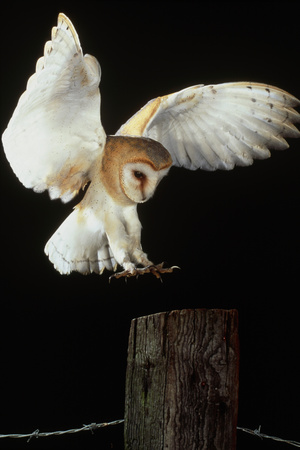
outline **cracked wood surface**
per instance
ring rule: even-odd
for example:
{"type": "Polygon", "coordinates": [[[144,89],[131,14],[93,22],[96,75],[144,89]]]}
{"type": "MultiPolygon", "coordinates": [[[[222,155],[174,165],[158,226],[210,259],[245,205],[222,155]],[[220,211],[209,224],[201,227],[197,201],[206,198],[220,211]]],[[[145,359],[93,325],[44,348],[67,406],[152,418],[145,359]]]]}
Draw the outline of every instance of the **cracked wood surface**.
{"type": "Polygon", "coordinates": [[[203,449],[215,450],[236,449],[236,433],[238,402],[238,378],[239,356],[238,329],[238,314],[236,310],[218,310],[193,309],[159,313],[132,320],[129,339],[126,381],[125,416],[125,449],[170,449],[174,450],[203,449]]]}

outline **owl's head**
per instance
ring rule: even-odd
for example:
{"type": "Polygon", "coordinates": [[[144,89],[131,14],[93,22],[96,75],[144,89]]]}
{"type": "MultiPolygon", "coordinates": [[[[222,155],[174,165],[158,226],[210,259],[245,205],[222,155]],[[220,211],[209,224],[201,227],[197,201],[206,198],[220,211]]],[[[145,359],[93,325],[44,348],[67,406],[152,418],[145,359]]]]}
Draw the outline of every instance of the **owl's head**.
{"type": "Polygon", "coordinates": [[[151,139],[138,137],[124,136],[108,136],[102,161],[102,174],[101,178],[106,188],[116,201],[120,203],[143,203],[153,196],[156,188],[161,180],[168,172],[172,164],[172,160],[168,151],[159,143],[151,139]]]}
{"type": "Polygon", "coordinates": [[[120,174],[120,182],[122,190],[129,199],[136,203],[143,203],[153,196],[154,192],[160,181],[167,173],[169,169],[167,168],[161,169],[157,169],[150,161],[141,159],[142,160],[137,159],[126,163],[121,167],[120,174]]]}

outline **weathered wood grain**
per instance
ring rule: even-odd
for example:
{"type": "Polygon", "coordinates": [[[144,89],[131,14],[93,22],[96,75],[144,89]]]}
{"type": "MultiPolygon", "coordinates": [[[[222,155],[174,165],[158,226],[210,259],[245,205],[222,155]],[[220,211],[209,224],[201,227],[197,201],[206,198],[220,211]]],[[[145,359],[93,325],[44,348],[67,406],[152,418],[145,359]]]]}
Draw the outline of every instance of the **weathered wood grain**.
{"type": "Polygon", "coordinates": [[[129,339],[126,382],[125,417],[125,449],[157,450],[162,449],[181,450],[196,449],[223,450],[236,449],[236,433],[238,402],[238,378],[239,356],[238,329],[238,314],[236,310],[215,310],[197,309],[166,312],[143,317],[132,320],[129,339]]]}

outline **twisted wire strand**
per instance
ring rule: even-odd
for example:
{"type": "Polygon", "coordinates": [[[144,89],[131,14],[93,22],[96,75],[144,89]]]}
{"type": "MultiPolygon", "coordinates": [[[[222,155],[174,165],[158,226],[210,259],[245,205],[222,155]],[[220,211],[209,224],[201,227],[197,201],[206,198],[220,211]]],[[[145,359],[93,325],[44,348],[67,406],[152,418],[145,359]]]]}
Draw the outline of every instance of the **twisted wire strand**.
{"type": "Polygon", "coordinates": [[[0,438],[27,438],[27,443],[33,438],[45,437],[54,436],[59,436],[67,434],[73,434],[78,433],[84,431],[89,431],[93,433],[97,429],[113,425],[117,425],[123,423],[125,419],[116,420],[111,422],[97,423],[92,423],[87,425],[83,424],[82,428],[74,428],[66,430],[59,431],[45,432],[40,432],[38,429],[31,433],[27,434],[0,434],[0,438]]]}
{"type": "MultiPolygon", "coordinates": [[[[84,431],[89,431],[93,434],[95,430],[105,427],[124,423],[124,419],[120,419],[111,422],[97,423],[92,423],[87,425],[83,424],[82,428],[74,428],[66,430],[59,431],[45,432],[40,432],[38,428],[34,432],[26,434],[0,434],[0,438],[16,438],[14,439],[23,438],[27,438],[27,443],[33,438],[45,437],[54,436],[59,436],[69,434],[73,434],[78,433],[84,431]]],[[[259,426],[258,429],[252,430],[248,428],[241,427],[237,427],[237,429],[246,433],[253,435],[262,439],[270,439],[276,441],[281,442],[300,448],[300,443],[293,440],[286,440],[278,437],[272,436],[267,435],[261,432],[261,426],[259,426]]]]}
{"type": "Polygon", "coordinates": [[[267,438],[265,439],[270,439],[276,441],[281,442],[300,448],[300,442],[297,442],[293,440],[286,440],[278,437],[272,436],[267,435],[263,433],[261,433],[261,424],[258,428],[258,429],[253,430],[246,428],[241,427],[237,427],[237,429],[247,433],[261,438],[262,439],[267,438]]]}

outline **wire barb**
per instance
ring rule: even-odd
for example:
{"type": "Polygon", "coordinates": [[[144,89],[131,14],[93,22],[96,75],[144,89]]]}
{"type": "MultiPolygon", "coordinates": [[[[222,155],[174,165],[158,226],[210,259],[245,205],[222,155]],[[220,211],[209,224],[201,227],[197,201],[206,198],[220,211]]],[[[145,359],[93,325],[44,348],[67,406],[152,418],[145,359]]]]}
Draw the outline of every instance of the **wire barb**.
{"type": "Polygon", "coordinates": [[[83,424],[83,427],[87,427],[91,432],[91,434],[94,434],[94,432],[97,428],[97,424],[96,423],[92,423],[88,425],[83,424]]]}
{"type": "Polygon", "coordinates": [[[27,442],[28,444],[33,437],[38,438],[39,436],[39,429],[37,429],[32,433],[30,434],[28,440],[27,438],[27,442]]]}

